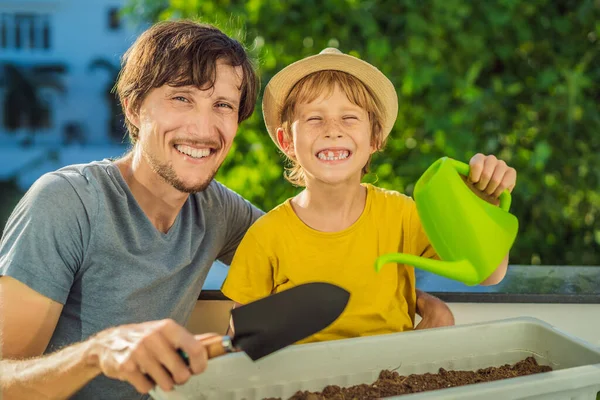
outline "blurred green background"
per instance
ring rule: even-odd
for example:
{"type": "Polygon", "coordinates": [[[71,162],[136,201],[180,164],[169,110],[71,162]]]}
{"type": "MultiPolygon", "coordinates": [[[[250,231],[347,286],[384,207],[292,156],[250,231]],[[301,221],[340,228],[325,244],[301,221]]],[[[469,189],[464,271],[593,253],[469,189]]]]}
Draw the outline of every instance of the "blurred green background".
{"type": "MultiPolygon", "coordinates": [[[[274,74],[288,64],[331,46],[366,60],[381,69],[397,87],[400,105],[398,119],[385,150],[375,156],[367,181],[411,195],[415,182],[428,166],[440,156],[449,156],[466,161],[477,152],[497,155],[519,171],[511,210],[520,220],[520,232],[511,254],[511,264],[580,265],[600,265],[600,0],[562,1],[538,0],[504,0],[475,2],[463,0],[400,1],[310,0],[275,1],[131,0],[123,14],[141,23],[176,18],[192,18],[211,23],[243,41],[258,61],[263,89],[274,74]]],[[[253,117],[241,126],[230,155],[219,172],[218,179],[263,209],[268,210],[299,191],[283,179],[283,158],[272,143],[265,129],[259,104],[253,117]]],[[[2,186],[2,223],[20,194],[2,186]]]]}

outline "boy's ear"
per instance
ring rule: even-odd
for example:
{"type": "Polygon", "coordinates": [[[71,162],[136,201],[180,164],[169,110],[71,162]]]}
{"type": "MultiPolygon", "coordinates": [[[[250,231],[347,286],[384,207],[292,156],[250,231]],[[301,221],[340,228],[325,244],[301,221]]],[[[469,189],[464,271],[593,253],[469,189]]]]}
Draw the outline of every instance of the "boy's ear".
{"type": "Polygon", "coordinates": [[[277,141],[280,147],[288,157],[294,157],[295,153],[294,154],[293,142],[286,139],[284,129],[280,127],[276,130],[277,141]]]}
{"type": "Polygon", "coordinates": [[[139,129],[139,113],[135,110],[133,110],[133,108],[130,103],[129,98],[125,98],[124,101],[124,108],[127,119],[137,128],[139,129]]]}

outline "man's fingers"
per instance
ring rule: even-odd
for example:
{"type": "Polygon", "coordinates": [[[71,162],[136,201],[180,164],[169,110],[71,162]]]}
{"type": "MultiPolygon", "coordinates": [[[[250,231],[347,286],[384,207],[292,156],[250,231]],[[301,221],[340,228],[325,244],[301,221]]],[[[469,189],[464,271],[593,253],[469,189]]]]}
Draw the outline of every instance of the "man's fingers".
{"type": "MultiPolygon", "coordinates": [[[[178,332],[171,330],[160,332],[148,339],[146,344],[149,351],[156,363],[161,366],[161,369],[169,374],[169,378],[173,382],[179,384],[185,383],[191,376],[190,370],[182,357],[177,351],[177,342],[181,341],[180,337],[186,335],[192,336],[182,327],[178,327],[184,332],[178,332]]],[[[151,370],[146,371],[152,375],[151,370]]]]}
{"type": "Polygon", "coordinates": [[[122,380],[126,380],[128,382],[140,393],[146,394],[153,389],[154,385],[148,378],[141,373],[138,369],[137,371],[128,373],[124,375],[122,380]]]}
{"type": "Polygon", "coordinates": [[[171,373],[163,366],[164,362],[157,355],[155,351],[155,347],[159,347],[155,343],[144,345],[140,344],[134,353],[136,361],[142,371],[146,374],[159,386],[166,391],[170,391],[176,382],[171,373]]]}
{"type": "Polygon", "coordinates": [[[154,384],[142,374],[136,362],[132,358],[128,358],[125,360],[111,365],[110,367],[106,366],[104,367],[105,375],[109,377],[118,379],[122,381],[126,381],[133,385],[138,392],[143,393],[148,393],[154,386],[154,384]]]}
{"type": "Polygon", "coordinates": [[[206,369],[208,361],[208,356],[207,349],[204,343],[207,340],[213,339],[216,335],[202,335],[199,340],[192,336],[186,341],[181,343],[180,347],[188,356],[189,367],[194,374],[198,374],[203,372],[206,369]]]}
{"type": "MultiPolygon", "coordinates": [[[[167,323],[161,332],[174,349],[180,349],[187,354],[189,365],[186,369],[194,374],[202,373],[207,368],[207,350],[201,341],[196,340],[194,336],[186,329],[179,325],[175,325],[167,323]]],[[[184,362],[181,356],[177,355],[180,362],[184,362]]]]}

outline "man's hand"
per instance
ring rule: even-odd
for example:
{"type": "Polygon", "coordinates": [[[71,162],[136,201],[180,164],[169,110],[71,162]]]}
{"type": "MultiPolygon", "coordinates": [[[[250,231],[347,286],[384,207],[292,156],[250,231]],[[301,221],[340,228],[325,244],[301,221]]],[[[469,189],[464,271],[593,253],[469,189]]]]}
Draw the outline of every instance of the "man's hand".
{"type": "Polygon", "coordinates": [[[417,290],[417,313],[423,318],[415,328],[415,330],[449,326],[453,326],[455,323],[453,314],[447,305],[441,300],[420,290],[417,290]]]}
{"type": "Polygon", "coordinates": [[[194,374],[202,373],[206,368],[208,360],[207,350],[204,342],[219,335],[213,334],[194,336],[183,327],[169,319],[160,321],[153,321],[141,324],[120,326],[99,333],[92,339],[87,357],[88,363],[98,367],[106,376],[131,383],[139,393],[148,393],[154,386],[154,382],[166,391],[172,390],[174,384],[183,384],[194,374]],[[189,368],[176,350],[182,349],[189,357],[189,368]]]}
{"type": "Polygon", "coordinates": [[[469,177],[465,179],[471,188],[478,196],[492,204],[498,205],[498,199],[501,193],[507,189],[510,193],[514,188],[516,183],[517,175],[516,170],[510,167],[502,160],[497,159],[494,155],[490,155],[486,156],[480,153],[472,157],[469,163],[470,169],[469,177]]]}

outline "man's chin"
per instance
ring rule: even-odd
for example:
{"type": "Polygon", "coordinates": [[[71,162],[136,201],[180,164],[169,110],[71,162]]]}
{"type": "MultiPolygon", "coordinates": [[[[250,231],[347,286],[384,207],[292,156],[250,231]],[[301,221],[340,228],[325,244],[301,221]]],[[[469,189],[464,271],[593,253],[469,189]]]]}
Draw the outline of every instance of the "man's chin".
{"type": "Polygon", "coordinates": [[[199,193],[205,190],[209,186],[213,179],[211,178],[203,183],[186,184],[180,181],[178,182],[171,182],[172,186],[176,189],[184,193],[191,194],[199,193]]]}

